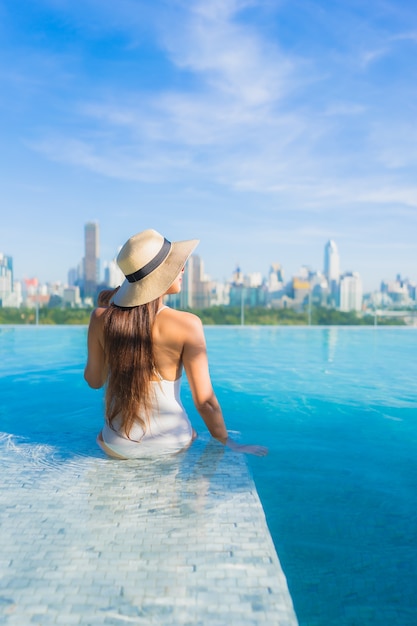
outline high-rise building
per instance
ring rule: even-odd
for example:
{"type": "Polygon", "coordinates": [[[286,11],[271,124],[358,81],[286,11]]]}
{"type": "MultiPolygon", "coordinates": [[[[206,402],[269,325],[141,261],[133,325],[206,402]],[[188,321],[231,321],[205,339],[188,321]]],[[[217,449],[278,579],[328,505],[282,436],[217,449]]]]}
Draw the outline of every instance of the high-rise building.
{"type": "Polygon", "coordinates": [[[106,264],[104,268],[104,283],[107,287],[114,288],[121,285],[125,278],[115,259],[106,264]]]}
{"type": "Polygon", "coordinates": [[[13,291],[13,262],[12,257],[0,253],[0,306],[4,306],[8,301],[13,291]]]}
{"type": "Polygon", "coordinates": [[[239,285],[243,285],[244,281],[244,277],[241,269],[239,265],[238,265],[233,273],[232,280],[232,284],[235,286],[239,285]]]}
{"type": "Polygon", "coordinates": [[[200,309],[210,306],[211,298],[211,291],[212,283],[204,274],[204,267],[202,259],[196,255],[191,255],[187,261],[182,279],[182,287],[180,293],[169,295],[167,301],[170,306],[181,309],[194,308],[200,309]]]}
{"type": "Polygon", "coordinates": [[[338,250],[336,245],[333,240],[329,240],[325,246],[324,259],[324,274],[328,281],[329,285],[334,281],[339,283],[340,275],[340,262],[338,250]]]}
{"type": "Polygon", "coordinates": [[[271,299],[277,298],[282,296],[284,292],[284,272],[282,266],[278,263],[273,263],[270,268],[268,276],[268,289],[271,299]]]}
{"type": "Polygon", "coordinates": [[[67,279],[68,285],[72,287],[73,286],[77,285],[79,277],[79,275],[76,268],[72,268],[68,270],[67,279]]]}
{"type": "Polygon", "coordinates": [[[13,258],[2,253],[0,253],[0,307],[12,307],[19,308],[22,302],[22,287],[20,282],[14,281],[13,274],[13,258]]]}
{"type": "Polygon", "coordinates": [[[68,286],[63,289],[62,301],[65,307],[75,308],[81,306],[80,288],[77,286],[68,286]]]}
{"type": "Polygon", "coordinates": [[[340,260],[337,246],[333,240],[329,240],[325,246],[324,259],[324,275],[328,283],[328,290],[330,303],[335,306],[338,306],[340,295],[340,260]]]}
{"type": "Polygon", "coordinates": [[[91,297],[95,296],[97,290],[97,286],[100,282],[99,277],[100,268],[99,261],[99,225],[95,222],[89,222],[85,224],[85,245],[84,268],[84,277],[83,285],[84,297],[91,297]]]}
{"type": "Polygon", "coordinates": [[[180,306],[183,308],[196,308],[198,309],[208,307],[210,303],[210,282],[205,278],[203,261],[199,255],[193,255],[189,258],[185,267],[180,298],[180,306]]]}
{"type": "Polygon", "coordinates": [[[359,274],[355,272],[342,275],[340,282],[340,311],[360,311],[362,308],[363,293],[362,282],[359,274]]]}

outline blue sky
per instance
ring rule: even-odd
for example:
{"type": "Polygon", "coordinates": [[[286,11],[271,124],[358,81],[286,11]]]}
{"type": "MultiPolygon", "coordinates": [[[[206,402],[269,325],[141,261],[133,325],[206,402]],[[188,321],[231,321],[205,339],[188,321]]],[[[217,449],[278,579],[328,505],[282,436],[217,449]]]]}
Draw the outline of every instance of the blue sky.
{"type": "Polygon", "coordinates": [[[322,271],[324,244],[332,237],[339,247],[342,271],[360,271],[366,289],[377,288],[381,279],[393,279],[397,273],[417,281],[417,14],[415,0],[165,0],[82,0],[0,0],[0,143],[1,209],[0,252],[13,256],[16,278],[36,275],[42,280],[66,280],[67,270],[82,258],[84,222],[98,220],[101,232],[101,257],[109,260],[130,235],[153,226],[170,239],[201,238],[198,254],[204,259],[206,272],[218,280],[229,277],[238,262],[245,273],[256,271],[266,274],[271,262],[281,262],[288,278],[304,264],[322,271]]]}

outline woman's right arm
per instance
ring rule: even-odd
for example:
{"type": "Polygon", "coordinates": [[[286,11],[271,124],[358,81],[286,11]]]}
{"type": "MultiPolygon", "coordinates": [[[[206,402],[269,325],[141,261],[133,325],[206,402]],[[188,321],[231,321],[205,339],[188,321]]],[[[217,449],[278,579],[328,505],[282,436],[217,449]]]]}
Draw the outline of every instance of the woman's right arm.
{"type": "Polygon", "coordinates": [[[226,443],[228,435],[221,409],[213,389],[209,372],[206,344],[203,328],[201,322],[197,317],[187,314],[187,325],[182,357],[183,362],[195,406],[205,423],[211,435],[223,443],[226,443]]]}
{"type": "Polygon", "coordinates": [[[97,389],[101,388],[105,384],[107,377],[107,369],[103,344],[102,331],[102,315],[105,309],[99,308],[94,310],[91,316],[88,331],[88,354],[87,363],[84,372],[84,377],[90,387],[97,389]]]}
{"type": "Polygon", "coordinates": [[[261,446],[253,445],[243,445],[239,444],[229,437],[220,405],[217,399],[212,386],[209,369],[205,337],[201,320],[194,316],[189,316],[187,321],[188,327],[184,344],[182,360],[187,376],[195,406],[205,423],[211,435],[232,450],[262,456],[267,455],[267,449],[261,446]]]}

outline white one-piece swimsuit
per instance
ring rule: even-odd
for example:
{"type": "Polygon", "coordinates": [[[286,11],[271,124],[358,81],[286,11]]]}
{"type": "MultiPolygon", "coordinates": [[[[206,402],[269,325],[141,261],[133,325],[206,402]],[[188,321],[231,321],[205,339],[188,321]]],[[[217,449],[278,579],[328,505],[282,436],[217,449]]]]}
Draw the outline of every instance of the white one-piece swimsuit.
{"type": "Polygon", "coordinates": [[[121,427],[121,421],[116,417],[113,423],[113,428],[106,423],[102,431],[102,437],[105,444],[110,450],[125,458],[137,458],[177,452],[190,444],[193,437],[193,429],[180,399],[181,377],[174,381],[170,381],[163,379],[152,382],[154,397],[150,414],[150,423],[145,432],[139,423],[134,424],[128,436],[124,433],[121,427]]]}

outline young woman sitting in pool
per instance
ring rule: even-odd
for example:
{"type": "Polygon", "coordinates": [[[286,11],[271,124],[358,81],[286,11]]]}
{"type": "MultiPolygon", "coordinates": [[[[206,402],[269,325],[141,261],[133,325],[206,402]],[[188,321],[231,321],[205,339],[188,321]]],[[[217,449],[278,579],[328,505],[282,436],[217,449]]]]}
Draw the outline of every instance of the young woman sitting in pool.
{"type": "Polygon", "coordinates": [[[180,399],[180,386],[183,368],[186,373],[195,406],[213,437],[233,450],[262,456],[268,452],[265,447],[250,445],[241,445],[229,438],[220,406],[212,387],[208,365],[205,337],[201,321],[191,313],[175,310],[163,305],[163,296],[180,292],[184,266],[199,240],[170,242],[154,230],[150,229],[131,237],[121,249],[117,261],[126,278],[121,287],[101,297],[98,308],[92,312],[88,333],[88,358],[84,375],[87,382],[93,388],[106,387],[105,403],[106,407],[105,424],[97,439],[98,444],[110,456],[117,458],[136,458],[180,451],[188,447],[196,436],[180,399]]]}

